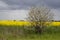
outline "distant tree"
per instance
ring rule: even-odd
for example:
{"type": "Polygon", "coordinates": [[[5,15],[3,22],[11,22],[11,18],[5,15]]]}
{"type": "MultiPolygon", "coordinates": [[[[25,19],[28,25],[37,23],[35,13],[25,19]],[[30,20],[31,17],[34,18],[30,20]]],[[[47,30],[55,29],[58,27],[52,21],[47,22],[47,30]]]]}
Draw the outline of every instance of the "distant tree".
{"type": "Polygon", "coordinates": [[[12,20],[15,21],[17,20],[12,20]]]}
{"type": "MultiPolygon", "coordinates": [[[[35,23],[35,27],[36,33],[42,33],[43,30],[42,30],[45,26],[46,22],[51,22],[51,21],[53,18],[53,13],[50,11],[52,10],[46,7],[32,7],[29,12],[28,15],[27,20],[31,22],[34,22],[35,23]]],[[[32,25],[33,25],[33,24],[32,23],[32,25]]]]}

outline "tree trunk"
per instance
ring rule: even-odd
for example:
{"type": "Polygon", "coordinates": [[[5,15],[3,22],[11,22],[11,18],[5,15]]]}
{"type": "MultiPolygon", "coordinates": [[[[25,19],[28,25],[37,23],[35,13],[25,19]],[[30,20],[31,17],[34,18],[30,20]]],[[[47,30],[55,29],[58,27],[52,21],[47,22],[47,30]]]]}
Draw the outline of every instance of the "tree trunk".
{"type": "Polygon", "coordinates": [[[40,33],[41,35],[42,31],[42,28],[40,26],[36,25],[35,28],[36,33],[40,33]]]}

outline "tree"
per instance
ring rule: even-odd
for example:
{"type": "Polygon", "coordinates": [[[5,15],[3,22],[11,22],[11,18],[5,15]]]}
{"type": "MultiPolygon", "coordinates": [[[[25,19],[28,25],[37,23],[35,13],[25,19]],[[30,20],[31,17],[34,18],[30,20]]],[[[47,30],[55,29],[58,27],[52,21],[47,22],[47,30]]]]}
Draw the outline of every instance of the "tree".
{"type": "MultiPolygon", "coordinates": [[[[43,29],[46,25],[45,26],[46,22],[50,22],[48,24],[50,23],[53,18],[53,13],[50,11],[52,10],[46,7],[32,7],[29,12],[28,15],[27,20],[31,22],[34,22],[35,24],[36,33],[42,33],[43,29]]],[[[33,25],[33,24],[32,23],[32,25],[33,25]]]]}

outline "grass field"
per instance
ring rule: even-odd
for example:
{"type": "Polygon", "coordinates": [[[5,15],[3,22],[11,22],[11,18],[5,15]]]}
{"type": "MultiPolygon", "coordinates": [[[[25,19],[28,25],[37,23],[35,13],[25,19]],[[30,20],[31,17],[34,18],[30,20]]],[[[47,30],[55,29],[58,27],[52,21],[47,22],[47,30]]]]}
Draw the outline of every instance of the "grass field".
{"type": "Polygon", "coordinates": [[[50,24],[51,26],[45,28],[43,33],[41,34],[36,34],[34,28],[33,27],[25,26],[29,23],[30,24],[29,22],[19,21],[0,21],[0,40],[60,40],[60,22],[53,22],[50,24]],[[19,24],[19,25],[18,26],[18,24],[19,24]]]}
{"type": "Polygon", "coordinates": [[[47,27],[43,33],[41,34],[35,34],[33,30],[29,28],[27,30],[27,26],[26,28],[24,27],[16,26],[12,26],[0,25],[0,40],[60,40],[60,27],[47,27]]]}
{"type": "Polygon", "coordinates": [[[10,35],[7,36],[3,36],[5,37],[1,39],[0,40],[60,40],[60,35],[58,34],[47,34],[43,35],[32,35],[34,36],[30,35],[27,37],[28,36],[22,37],[13,37],[12,35],[8,36],[10,35]]]}

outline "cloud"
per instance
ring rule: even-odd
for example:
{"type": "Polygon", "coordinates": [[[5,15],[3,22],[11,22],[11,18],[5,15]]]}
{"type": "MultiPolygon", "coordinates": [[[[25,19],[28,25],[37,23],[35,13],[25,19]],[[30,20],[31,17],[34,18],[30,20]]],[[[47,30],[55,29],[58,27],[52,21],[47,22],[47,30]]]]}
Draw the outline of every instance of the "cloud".
{"type": "Polygon", "coordinates": [[[49,6],[49,7],[56,8],[60,8],[60,0],[44,0],[45,4],[49,6]]]}
{"type": "Polygon", "coordinates": [[[6,2],[0,1],[0,10],[7,9],[8,9],[8,4],[4,3],[6,2]]]}
{"type": "Polygon", "coordinates": [[[60,0],[1,0],[10,6],[9,7],[9,8],[14,9],[28,9],[29,7],[39,5],[37,6],[42,5],[46,5],[53,8],[60,8],[60,0]]]}
{"type": "Polygon", "coordinates": [[[59,18],[60,16],[59,12],[60,14],[60,0],[0,0],[0,19],[24,19],[26,17],[24,16],[27,12],[29,11],[27,11],[30,7],[35,6],[45,5],[51,8],[55,8],[52,10],[54,12],[56,16],[55,15],[55,19],[60,20],[59,18]],[[26,13],[25,14],[25,12],[26,12],[26,13]],[[19,15],[20,15],[20,16],[19,17],[19,15]]]}
{"type": "Polygon", "coordinates": [[[37,4],[37,6],[42,5],[46,5],[52,8],[60,8],[60,0],[0,0],[3,2],[1,3],[5,3],[4,4],[9,6],[9,9],[15,9],[13,10],[18,9],[27,9],[32,6],[36,6],[37,4]]]}
{"type": "MultiPolygon", "coordinates": [[[[30,10],[1,10],[0,13],[0,20],[25,20],[25,18],[26,18],[29,11],[30,10]]],[[[56,9],[52,9],[52,11],[54,14],[54,20],[60,20],[60,13],[59,15],[60,11],[56,9]]]]}
{"type": "Polygon", "coordinates": [[[28,8],[32,6],[41,5],[42,4],[42,0],[1,0],[3,1],[7,4],[8,4],[10,9],[30,9],[28,8]]]}
{"type": "Polygon", "coordinates": [[[56,9],[52,9],[52,11],[54,14],[54,20],[60,20],[60,10],[56,9]]]}
{"type": "Polygon", "coordinates": [[[28,12],[27,10],[2,10],[4,11],[0,11],[0,19],[3,20],[24,20],[25,19],[28,12]]]}

